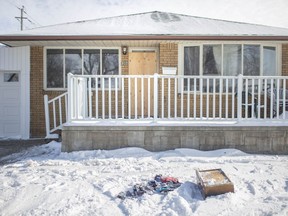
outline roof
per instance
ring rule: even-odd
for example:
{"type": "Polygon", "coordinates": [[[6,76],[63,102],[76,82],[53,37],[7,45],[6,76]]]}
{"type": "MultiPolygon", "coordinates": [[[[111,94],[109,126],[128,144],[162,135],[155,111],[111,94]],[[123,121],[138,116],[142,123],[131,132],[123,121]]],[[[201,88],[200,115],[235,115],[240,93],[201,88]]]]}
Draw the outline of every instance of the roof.
{"type": "Polygon", "coordinates": [[[171,39],[192,38],[222,38],[220,37],[240,38],[244,37],[259,38],[288,39],[288,29],[283,28],[260,25],[236,22],[199,17],[165,12],[154,11],[154,12],[141,13],[90,20],[80,21],[42,27],[22,31],[14,34],[0,35],[0,41],[23,40],[91,40],[116,39],[120,40],[127,39],[156,39],[167,38],[171,39]]]}

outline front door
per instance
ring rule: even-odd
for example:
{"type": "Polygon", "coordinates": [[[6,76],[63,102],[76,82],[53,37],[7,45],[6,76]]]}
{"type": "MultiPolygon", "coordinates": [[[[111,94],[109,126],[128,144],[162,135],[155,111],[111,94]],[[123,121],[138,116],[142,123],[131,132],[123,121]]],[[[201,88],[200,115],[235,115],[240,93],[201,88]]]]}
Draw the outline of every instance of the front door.
{"type": "MultiPolygon", "coordinates": [[[[143,82],[140,78],[131,78],[131,87],[130,91],[131,99],[131,115],[135,117],[137,116],[146,117],[150,117],[153,113],[153,109],[150,109],[153,107],[154,93],[153,94],[154,86],[154,79],[151,77],[149,82],[147,78],[143,78],[143,82]]],[[[129,53],[129,75],[153,75],[156,71],[157,67],[156,56],[156,51],[138,51],[129,53]]]]}

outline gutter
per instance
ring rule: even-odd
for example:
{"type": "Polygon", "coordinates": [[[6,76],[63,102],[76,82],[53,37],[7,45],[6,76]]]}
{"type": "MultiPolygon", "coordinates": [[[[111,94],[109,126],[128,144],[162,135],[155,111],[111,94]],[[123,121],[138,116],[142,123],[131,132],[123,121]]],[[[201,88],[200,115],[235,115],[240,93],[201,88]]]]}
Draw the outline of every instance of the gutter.
{"type": "Polygon", "coordinates": [[[219,36],[215,35],[211,36],[199,36],[169,35],[110,35],[88,36],[69,36],[65,35],[61,36],[54,35],[56,36],[0,36],[0,42],[5,44],[5,41],[61,41],[68,40],[72,41],[77,40],[130,40],[229,40],[239,40],[262,41],[276,41],[274,40],[280,41],[284,41],[288,40],[288,36],[258,36],[254,35],[250,36],[249,35],[237,36],[219,36]]]}

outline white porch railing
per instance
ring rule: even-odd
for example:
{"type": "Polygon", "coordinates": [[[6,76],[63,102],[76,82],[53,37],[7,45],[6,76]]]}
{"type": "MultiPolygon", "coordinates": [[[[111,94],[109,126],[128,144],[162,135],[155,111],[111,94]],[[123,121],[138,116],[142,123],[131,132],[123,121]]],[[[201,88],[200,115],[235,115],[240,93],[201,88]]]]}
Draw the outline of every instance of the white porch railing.
{"type": "Polygon", "coordinates": [[[68,74],[68,121],[115,120],[136,120],[153,119],[154,121],[167,119],[172,120],[232,120],[236,121],[249,120],[273,120],[283,121],[286,119],[285,112],[288,103],[287,82],[288,77],[280,76],[275,77],[245,76],[240,75],[236,77],[226,76],[205,76],[153,75],[99,75],[95,76],[83,75],[76,75],[68,74]]]}
{"type": "Polygon", "coordinates": [[[55,132],[57,130],[62,129],[62,125],[67,121],[68,117],[68,105],[67,107],[68,101],[68,92],[66,92],[50,100],[48,100],[48,96],[44,95],[45,118],[46,136],[46,138],[57,138],[56,136],[51,133],[55,132]]]}
{"type": "Polygon", "coordinates": [[[203,120],[237,121],[239,122],[244,120],[251,121],[287,121],[286,110],[288,111],[288,77],[280,76],[275,77],[245,76],[240,75],[236,77],[226,76],[190,76],[160,75],[156,74],[152,75],[99,75],[95,76],[83,75],[76,75],[68,74],[68,92],[65,93],[53,99],[49,100],[47,95],[44,96],[45,108],[46,130],[47,139],[55,137],[51,134],[62,127],[62,123],[76,121],[91,121],[95,120],[99,121],[122,120],[151,120],[156,121],[160,120],[191,121],[203,120]]]}

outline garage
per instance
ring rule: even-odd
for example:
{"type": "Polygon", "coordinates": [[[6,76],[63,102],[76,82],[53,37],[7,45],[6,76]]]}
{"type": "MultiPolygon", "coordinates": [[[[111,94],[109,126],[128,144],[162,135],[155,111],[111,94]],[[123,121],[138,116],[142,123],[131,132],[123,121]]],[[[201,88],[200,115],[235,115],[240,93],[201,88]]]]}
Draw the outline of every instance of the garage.
{"type": "Polygon", "coordinates": [[[21,99],[20,89],[21,87],[20,76],[19,72],[12,71],[0,71],[0,138],[21,138],[21,117],[20,113],[21,99]]]}

